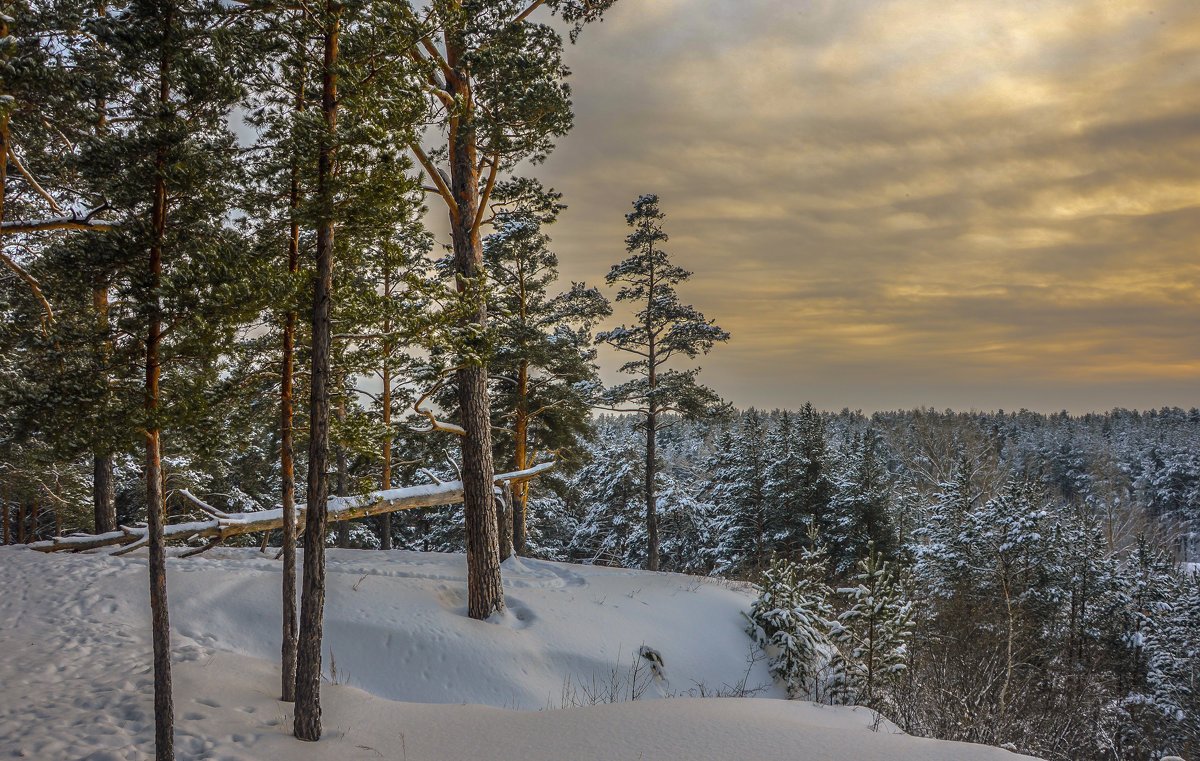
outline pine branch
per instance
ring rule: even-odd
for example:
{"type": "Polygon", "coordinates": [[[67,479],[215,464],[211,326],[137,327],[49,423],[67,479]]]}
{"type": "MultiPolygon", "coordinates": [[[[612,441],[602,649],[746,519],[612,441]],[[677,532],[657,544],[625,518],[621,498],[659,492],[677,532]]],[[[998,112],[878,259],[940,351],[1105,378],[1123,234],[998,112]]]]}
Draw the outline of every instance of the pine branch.
{"type": "Polygon", "coordinates": [[[499,156],[496,152],[491,155],[489,174],[484,189],[481,195],[476,215],[472,225],[472,231],[477,231],[482,223],[485,211],[496,182],[499,164],[499,156]]]}
{"type": "Polygon", "coordinates": [[[544,0],[534,0],[531,4],[517,16],[513,19],[512,24],[518,24],[524,21],[529,16],[539,7],[543,4],[544,0]]]}
{"type": "Polygon", "coordinates": [[[51,211],[57,214],[62,214],[62,208],[53,197],[43,187],[33,176],[27,169],[10,146],[8,152],[8,156],[11,161],[16,167],[22,176],[35,192],[45,200],[50,207],[51,211]]]}
{"type": "Polygon", "coordinates": [[[434,183],[439,193],[447,205],[453,219],[457,223],[459,219],[459,210],[458,205],[446,183],[434,167],[428,156],[417,143],[413,142],[409,146],[429,177],[434,183]]]}
{"type": "MultiPolygon", "coordinates": [[[[399,4],[400,8],[408,15],[414,25],[416,33],[420,35],[417,39],[417,43],[424,49],[430,58],[444,74],[448,80],[456,80],[455,73],[439,50],[432,42],[428,34],[421,35],[420,33],[428,18],[424,21],[417,19],[415,12],[407,1],[399,4]]],[[[414,44],[413,51],[417,50],[414,44]]]]}
{"type": "Polygon", "coordinates": [[[0,249],[0,258],[6,266],[25,282],[29,287],[34,296],[38,299],[47,315],[48,321],[53,321],[54,317],[53,309],[41,290],[39,282],[15,261],[0,249]]]}
{"type": "Polygon", "coordinates": [[[466,436],[466,430],[462,427],[455,424],[438,420],[433,412],[422,407],[425,401],[439,389],[441,388],[449,374],[460,369],[460,367],[449,368],[443,375],[443,378],[439,380],[414,403],[413,408],[415,412],[424,416],[429,420],[431,427],[423,432],[429,432],[435,430],[449,432],[459,436],[466,436]]]}
{"type": "MultiPolygon", "coordinates": [[[[60,129],[49,121],[45,116],[41,116],[40,119],[43,126],[48,130],[55,132],[64,143],[66,146],[69,152],[74,152],[75,148],[74,144],[71,141],[60,129]]],[[[89,37],[91,35],[84,35],[89,37]]]]}

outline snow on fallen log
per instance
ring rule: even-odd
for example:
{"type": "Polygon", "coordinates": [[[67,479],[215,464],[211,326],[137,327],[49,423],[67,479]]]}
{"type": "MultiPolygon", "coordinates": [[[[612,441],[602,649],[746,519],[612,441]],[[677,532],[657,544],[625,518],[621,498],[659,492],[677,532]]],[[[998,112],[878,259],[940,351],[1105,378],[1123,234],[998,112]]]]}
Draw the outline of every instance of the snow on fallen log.
{"type": "MultiPolygon", "coordinates": [[[[329,522],[344,521],[410,509],[458,503],[464,500],[462,481],[451,481],[433,484],[378,491],[356,496],[331,498],[327,501],[329,522]]],[[[282,508],[248,513],[223,513],[203,503],[190,494],[184,495],[194,505],[205,505],[201,510],[212,517],[208,520],[171,524],[163,527],[166,541],[176,540],[209,539],[201,551],[216,546],[230,537],[279,529],[284,525],[282,508]]],[[[109,546],[132,545],[127,549],[134,549],[148,541],[148,530],[145,526],[123,527],[119,530],[100,534],[77,534],[29,544],[29,548],[43,552],[77,552],[109,546]]],[[[553,468],[556,462],[546,462],[523,470],[495,475],[495,483],[528,481],[553,468]]],[[[305,506],[297,505],[297,524],[303,525],[305,506]]]]}

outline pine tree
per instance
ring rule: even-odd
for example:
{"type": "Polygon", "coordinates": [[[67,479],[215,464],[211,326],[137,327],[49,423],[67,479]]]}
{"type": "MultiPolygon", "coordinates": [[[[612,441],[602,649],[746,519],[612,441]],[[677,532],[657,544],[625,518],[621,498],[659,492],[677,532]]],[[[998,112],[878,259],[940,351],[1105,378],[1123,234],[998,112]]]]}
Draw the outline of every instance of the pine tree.
{"type": "MultiPolygon", "coordinates": [[[[399,413],[415,401],[410,382],[418,375],[418,360],[408,347],[419,344],[421,332],[429,320],[430,304],[427,255],[432,247],[432,239],[416,216],[421,206],[410,197],[404,208],[393,209],[395,220],[378,228],[379,232],[361,246],[364,261],[354,269],[358,284],[351,287],[362,313],[346,320],[346,325],[361,324],[368,332],[356,341],[358,345],[350,364],[363,376],[375,376],[381,389],[377,395],[361,388],[356,389],[357,394],[372,397],[379,414],[377,433],[371,437],[379,452],[379,489],[394,488],[393,453],[396,443],[395,422],[399,413]]],[[[386,512],[379,521],[380,549],[392,550],[392,515],[386,512]]],[[[405,200],[404,193],[392,190],[381,197],[405,200]]]]}
{"type": "Polygon", "coordinates": [[[809,521],[802,509],[804,493],[803,476],[807,463],[797,442],[797,427],[790,412],[782,411],[767,432],[766,449],[771,455],[767,465],[763,489],[767,506],[770,540],[773,550],[788,558],[796,558],[803,547],[803,538],[809,521]]]}
{"type": "Polygon", "coordinates": [[[1116,745],[1128,757],[1150,757],[1167,753],[1193,755],[1200,740],[1200,726],[1196,721],[1196,683],[1197,623],[1197,576],[1180,574],[1176,564],[1143,535],[1139,537],[1132,553],[1118,569],[1119,593],[1124,597],[1109,616],[1120,624],[1119,632],[1107,644],[1118,657],[1113,681],[1119,691],[1105,710],[1116,745]]]}
{"type": "Polygon", "coordinates": [[[1056,601],[1064,584],[1063,553],[1068,550],[1060,541],[1059,531],[1049,524],[1050,515],[1034,485],[1015,479],[1004,492],[970,513],[963,532],[971,537],[974,594],[987,593],[1000,607],[1000,622],[1003,639],[1001,656],[1004,668],[996,701],[1000,714],[1008,710],[1020,666],[1028,657],[1023,651],[1038,649],[1043,646],[1056,601]]]}
{"type": "Polygon", "coordinates": [[[672,412],[695,416],[719,403],[715,393],[695,382],[699,369],[680,371],[666,368],[667,363],[679,356],[694,358],[730,336],[692,306],[680,304],[674,286],[689,279],[692,273],[671,264],[662,245],[669,238],[661,225],[666,216],[659,208],[657,195],[643,195],[634,202],[634,210],[626,215],[627,224],[634,230],[626,237],[626,250],[632,256],[613,266],[606,278],[608,284],[622,283],[615,300],[637,303],[636,323],[599,333],[596,340],[639,357],[624,364],[620,370],[640,377],[611,388],[607,394],[609,401],[623,410],[637,412],[645,422],[645,490],[644,499],[647,540],[646,569],[658,570],[659,546],[656,488],[656,475],[659,467],[656,449],[659,416],[672,412]]]}
{"type": "Polygon", "coordinates": [[[748,633],[768,655],[770,673],[784,685],[790,698],[817,698],[821,690],[822,667],[827,664],[833,649],[827,634],[834,614],[828,602],[831,590],[823,581],[825,574],[820,550],[803,552],[800,564],[775,556],[764,572],[759,596],[752,604],[748,619],[748,633]]]}
{"type": "Polygon", "coordinates": [[[682,477],[664,473],[657,491],[658,510],[661,542],[660,555],[660,570],[699,575],[706,575],[711,572],[710,554],[713,505],[704,498],[698,485],[682,477]]]}
{"type": "MultiPolygon", "coordinates": [[[[538,181],[522,179],[498,183],[491,198],[499,210],[493,223],[495,232],[484,240],[484,257],[489,270],[495,341],[490,373],[498,380],[493,398],[496,419],[508,428],[509,439],[500,441],[499,451],[507,451],[514,472],[533,466],[539,453],[555,451],[560,460],[573,460],[580,436],[587,431],[591,407],[599,387],[591,331],[597,320],[612,313],[608,302],[597,290],[578,282],[557,295],[550,291],[558,277],[558,257],[548,250],[549,239],[542,227],[554,223],[562,207],[559,194],[544,189],[538,181]]],[[[525,555],[530,482],[524,481],[513,486],[512,540],[516,554],[525,555]]]]}
{"type": "Polygon", "coordinates": [[[101,139],[108,129],[107,97],[115,85],[115,58],[86,26],[105,13],[106,4],[16,3],[5,8],[2,78],[6,98],[0,107],[0,228],[2,239],[21,244],[0,252],[0,261],[20,278],[41,315],[31,313],[21,324],[34,326],[40,315],[48,361],[29,366],[22,373],[33,382],[25,388],[46,390],[44,399],[28,394],[16,403],[33,405],[50,414],[43,429],[62,457],[72,457],[81,446],[93,449],[93,530],[103,532],[116,529],[112,491],[113,449],[128,446],[113,422],[129,415],[129,409],[115,409],[109,381],[112,333],[108,317],[107,267],[103,257],[89,254],[99,232],[110,229],[110,208],[100,189],[80,168],[81,151],[88,140],[101,139]],[[65,365],[83,368],[85,356],[94,364],[71,383],[55,374],[65,365]],[[53,413],[69,406],[72,426],[56,428],[53,413]],[[55,231],[86,230],[84,235],[57,235],[55,231]],[[67,392],[50,404],[54,392],[67,392]],[[75,426],[85,416],[90,425],[75,426]],[[6,31],[11,21],[15,34],[6,31]]]}
{"type": "Polygon", "coordinates": [[[294,731],[297,738],[308,741],[318,741],[322,732],[320,698],[322,624],[325,587],[324,545],[327,526],[329,419],[331,312],[336,221],[335,210],[335,183],[338,100],[339,50],[343,5],[327,0],[317,14],[323,46],[320,105],[322,119],[314,194],[314,213],[316,221],[315,274],[311,311],[311,330],[308,474],[304,537],[303,589],[298,630],[294,731]]]}
{"type": "Polygon", "coordinates": [[[598,442],[589,461],[571,477],[572,492],[581,495],[581,519],[568,548],[571,558],[579,561],[638,568],[645,563],[645,523],[638,518],[642,501],[644,472],[643,464],[638,456],[634,432],[621,424],[617,418],[599,421],[597,434],[598,442]]]}
{"type": "Polygon", "coordinates": [[[713,437],[713,450],[705,463],[707,473],[706,482],[706,497],[714,506],[711,522],[711,533],[714,538],[713,546],[707,550],[710,555],[714,573],[724,575],[744,565],[748,555],[735,528],[738,517],[732,510],[721,507],[727,503],[727,496],[741,489],[740,468],[735,458],[736,442],[734,431],[730,425],[723,425],[713,437]]]}
{"type": "Polygon", "coordinates": [[[44,242],[29,269],[55,299],[55,319],[34,327],[42,310],[36,301],[18,290],[4,326],[0,326],[0,350],[11,381],[0,387],[0,407],[9,424],[0,424],[0,446],[35,469],[53,470],[71,462],[71,470],[95,485],[81,505],[91,502],[94,508],[87,514],[72,515],[67,524],[74,530],[106,531],[116,529],[111,468],[114,453],[131,451],[141,402],[131,394],[119,392],[136,386],[141,347],[132,335],[123,335],[118,344],[114,327],[97,322],[92,275],[100,269],[95,253],[120,254],[109,242],[97,239],[108,234],[92,232],[44,242]]]}
{"type": "Polygon", "coordinates": [[[842,457],[840,467],[835,477],[835,490],[830,507],[832,515],[830,528],[824,533],[831,545],[837,573],[847,573],[861,557],[866,556],[869,546],[886,557],[893,557],[895,550],[895,536],[889,512],[890,495],[888,475],[879,450],[879,439],[875,432],[869,429],[852,439],[842,457]]]}
{"type": "Polygon", "coordinates": [[[712,473],[708,496],[715,508],[715,532],[720,538],[716,553],[718,557],[717,570],[722,573],[739,572],[762,572],[770,558],[771,549],[768,496],[766,490],[768,464],[766,460],[768,449],[762,446],[767,434],[766,421],[756,409],[749,409],[731,430],[726,430],[717,439],[717,449],[710,467],[712,473]]]}
{"type": "Polygon", "coordinates": [[[400,149],[410,141],[419,117],[419,101],[408,88],[399,62],[413,44],[397,31],[397,9],[393,4],[366,2],[345,5],[329,0],[320,9],[304,16],[321,43],[320,63],[312,67],[320,74],[319,101],[308,122],[318,138],[308,144],[316,153],[298,166],[316,166],[310,193],[298,210],[315,227],[314,274],[311,308],[311,329],[308,475],[303,592],[298,636],[295,731],[298,738],[317,741],[321,734],[320,690],[322,621],[329,486],[328,478],[331,430],[337,435],[338,492],[349,490],[347,421],[360,421],[361,409],[348,401],[352,371],[347,361],[348,343],[334,340],[332,321],[342,318],[349,300],[334,291],[346,292],[358,260],[351,253],[378,249],[411,213],[413,184],[405,175],[409,165],[399,157],[400,149]],[[331,422],[331,396],[336,396],[340,426],[331,422]],[[335,261],[342,263],[335,281],[335,261]]]}
{"type": "Polygon", "coordinates": [[[445,203],[450,223],[456,288],[460,296],[456,370],[459,415],[464,431],[460,436],[467,538],[469,615],[480,620],[504,609],[496,506],[488,381],[487,296],[481,229],[497,179],[522,161],[540,162],[572,123],[559,34],[550,26],[530,21],[529,16],[541,5],[573,25],[573,42],[585,23],[598,19],[614,0],[461,0],[454,2],[431,2],[419,11],[402,2],[396,10],[407,20],[406,39],[417,41],[406,53],[416,63],[411,72],[412,88],[430,96],[428,120],[445,127],[445,150],[426,152],[414,135],[409,146],[425,171],[427,181],[445,203]],[[441,160],[448,170],[436,165],[441,160]]]}
{"type": "Polygon", "coordinates": [[[283,515],[281,546],[282,562],[281,700],[295,701],[298,630],[296,603],[296,546],[297,542],[295,413],[297,349],[300,306],[302,252],[313,242],[303,234],[302,204],[311,189],[311,156],[316,152],[310,142],[308,118],[312,108],[312,52],[310,24],[301,11],[280,11],[264,9],[252,39],[261,46],[266,64],[258,72],[246,121],[259,130],[260,160],[252,164],[255,193],[248,204],[262,258],[282,258],[286,273],[273,300],[281,314],[279,343],[279,444],[280,502],[283,515]]]}
{"type": "Polygon", "coordinates": [[[235,202],[232,193],[239,181],[226,115],[239,98],[242,57],[230,27],[216,22],[224,12],[218,4],[132,3],[97,20],[92,31],[116,57],[122,87],[105,106],[121,117],[123,126],[93,142],[84,153],[85,168],[123,218],[113,242],[123,270],[124,301],[132,306],[125,327],[144,335],[144,413],[146,510],[148,515],[155,678],[156,757],[173,758],[170,652],[163,535],[165,514],[162,430],[180,430],[188,423],[203,427],[205,390],[218,375],[221,350],[231,345],[236,326],[255,311],[253,261],[226,219],[235,202]],[[170,404],[166,404],[159,385],[165,381],[171,388],[170,404]]]}
{"type": "Polygon", "coordinates": [[[849,598],[849,607],[839,615],[829,634],[840,650],[841,672],[845,679],[843,689],[852,702],[878,708],[885,704],[887,688],[907,666],[908,643],[913,627],[913,608],[908,596],[905,583],[892,564],[884,560],[882,554],[869,545],[867,556],[858,562],[858,571],[852,578],[856,586],[838,589],[838,593],[849,598]]]}
{"type": "Polygon", "coordinates": [[[824,420],[809,402],[793,415],[786,411],[779,414],[775,424],[768,433],[766,450],[772,455],[767,467],[764,489],[768,515],[767,522],[772,530],[771,541],[776,551],[795,558],[806,547],[809,535],[814,530],[827,533],[832,529],[831,503],[834,491],[826,448],[824,420]]]}
{"type": "MultiPolygon", "coordinates": [[[[110,206],[103,200],[80,190],[71,182],[73,162],[60,160],[61,155],[75,153],[75,144],[64,135],[78,132],[83,116],[79,101],[88,94],[87,79],[103,79],[112,67],[89,59],[87,36],[80,34],[81,12],[70,6],[19,0],[5,5],[0,15],[0,143],[0,238],[16,237],[32,241],[57,230],[107,230],[111,224],[103,219],[110,206]]],[[[42,307],[45,320],[52,321],[55,313],[37,278],[17,258],[0,249],[0,262],[19,278],[42,307]]]]}
{"type": "Polygon", "coordinates": [[[1176,595],[1148,624],[1143,646],[1146,656],[1146,680],[1153,706],[1160,715],[1162,750],[1188,759],[1200,751],[1200,574],[1187,573],[1175,576],[1176,595]]]}
{"type": "Polygon", "coordinates": [[[971,537],[964,530],[974,505],[974,498],[969,469],[964,457],[960,457],[950,482],[942,484],[929,510],[927,524],[915,533],[915,543],[912,549],[915,560],[915,575],[924,590],[937,602],[966,598],[965,591],[971,588],[971,537]]]}

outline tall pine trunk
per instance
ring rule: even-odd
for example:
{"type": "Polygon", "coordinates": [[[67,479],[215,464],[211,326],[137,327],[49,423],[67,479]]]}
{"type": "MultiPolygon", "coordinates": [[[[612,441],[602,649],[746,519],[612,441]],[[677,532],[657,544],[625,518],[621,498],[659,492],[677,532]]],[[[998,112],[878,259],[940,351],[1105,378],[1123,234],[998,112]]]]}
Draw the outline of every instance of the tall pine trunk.
{"type": "MultiPolygon", "coordinates": [[[[289,303],[284,323],[281,370],[281,449],[280,456],[282,487],[281,501],[283,514],[282,556],[283,560],[282,600],[281,689],[281,699],[286,702],[294,702],[296,692],[297,632],[296,589],[296,549],[297,535],[295,501],[294,445],[293,441],[295,337],[297,314],[294,304],[289,303]]],[[[287,263],[290,280],[294,285],[299,269],[300,227],[298,215],[300,196],[298,157],[293,154],[290,167],[289,210],[290,222],[287,263]]],[[[294,106],[298,113],[304,106],[304,73],[301,69],[294,106]]]]}
{"type": "Polygon", "coordinates": [[[657,354],[656,337],[650,317],[656,294],[653,258],[653,248],[651,245],[650,254],[649,286],[647,294],[646,322],[645,326],[648,339],[647,361],[648,365],[648,399],[646,423],[645,502],[648,550],[646,569],[656,572],[659,568],[659,544],[656,493],[656,472],[657,468],[656,437],[658,407],[656,395],[657,381],[657,354]]]}
{"type": "MultiPolygon", "coordinates": [[[[173,711],[169,621],[166,582],[164,524],[165,520],[159,416],[160,347],[162,334],[162,312],[160,290],[163,267],[163,251],[167,222],[167,149],[161,143],[155,154],[151,219],[152,237],[149,262],[150,314],[146,345],[145,407],[146,425],[146,461],[145,468],[149,548],[149,577],[152,623],[155,725],[155,756],[158,761],[173,761],[173,711]]],[[[172,63],[170,37],[174,9],[168,5],[164,20],[164,34],[159,65],[159,103],[163,114],[168,113],[170,96],[169,76],[172,63]]]]}
{"type": "MultiPolygon", "coordinates": [[[[481,357],[475,357],[456,372],[461,421],[466,433],[460,437],[468,572],[468,613],[471,618],[483,619],[505,608],[501,578],[497,512],[494,495],[490,408],[486,361],[481,357]]],[[[463,104],[467,116],[454,118],[450,127],[449,152],[451,191],[457,207],[451,214],[453,251],[458,290],[475,304],[474,314],[465,318],[463,333],[478,331],[481,335],[487,323],[487,310],[484,296],[482,243],[475,220],[480,204],[479,172],[475,130],[470,115],[474,108],[469,75],[462,60],[464,31],[446,35],[447,61],[453,72],[447,83],[455,100],[463,104]]]]}
{"type": "MultiPolygon", "coordinates": [[[[520,471],[529,466],[528,458],[528,360],[521,359],[518,366],[517,399],[513,431],[514,437],[514,471],[520,471]]],[[[526,553],[527,508],[529,481],[523,481],[511,487],[512,495],[509,499],[512,522],[511,533],[513,552],[523,557],[526,553]]],[[[522,313],[525,305],[522,299],[522,313]]]]}
{"type": "MultiPolygon", "coordinates": [[[[108,445],[100,445],[93,453],[93,501],[95,534],[117,530],[115,507],[115,485],[113,467],[113,453],[108,445]]],[[[93,289],[93,306],[100,338],[97,350],[97,362],[100,379],[107,389],[111,384],[108,368],[114,346],[110,337],[110,302],[107,284],[101,276],[93,289]]],[[[102,138],[108,133],[107,100],[101,97],[95,100],[96,120],[94,130],[97,137],[102,138]]],[[[102,1],[97,4],[97,16],[102,19],[106,14],[106,3],[102,1]]]]}
{"type": "Polygon", "coordinates": [[[312,309],[312,331],[309,456],[304,554],[304,582],[298,648],[294,734],[300,740],[317,741],[321,735],[320,679],[325,579],[325,541],[328,519],[329,384],[331,331],[330,320],[335,226],[332,182],[335,169],[335,140],[337,125],[337,71],[341,5],[331,0],[327,0],[324,7],[325,24],[321,107],[325,125],[319,153],[317,187],[319,210],[316,247],[316,276],[312,309]]]}
{"type": "Polygon", "coordinates": [[[7,488],[0,495],[0,521],[2,521],[2,545],[9,545],[11,541],[10,510],[7,488]]]}
{"type": "MultiPolygon", "coordinates": [[[[381,489],[386,490],[391,489],[392,473],[392,449],[393,439],[391,427],[392,384],[391,363],[393,347],[389,337],[391,333],[391,323],[390,316],[385,316],[383,326],[384,344],[383,344],[381,373],[382,387],[381,403],[382,409],[382,421],[385,433],[382,448],[382,460],[381,489]]],[[[380,518],[381,550],[387,551],[392,549],[392,526],[390,513],[385,513],[380,518]]],[[[390,273],[390,264],[385,253],[383,290],[385,298],[391,300],[392,288],[390,273]]]]}
{"type": "MultiPolygon", "coordinates": [[[[8,163],[8,155],[11,148],[10,141],[10,115],[7,110],[0,117],[0,223],[5,219],[5,212],[8,163]]],[[[9,38],[8,16],[0,13],[0,38],[9,38]]]]}
{"type": "Polygon", "coordinates": [[[94,525],[96,535],[117,530],[115,508],[115,486],[113,470],[113,454],[102,447],[93,454],[93,489],[94,525]]]}
{"type": "Polygon", "coordinates": [[[501,576],[497,512],[493,488],[494,473],[491,453],[490,412],[488,400],[486,366],[468,366],[458,371],[459,402],[466,435],[461,437],[468,576],[468,613],[471,618],[484,619],[505,608],[501,576]]]}
{"type": "Polygon", "coordinates": [[[281,699],[286,702],[295,701],[297,642],[296,600],[296,540],[295,480],[293,448],[293,419],[294,337],[297,314],[290,310],[286,315],[283,341],[281,407],[281,459],[283,528],[282,549],[283,565],[282,600],[281,699]]]}
{"type": "MultiPolygon", "coordinates": [[[[336,496],[345,497],[349,496],[348,487],[348,473],[347,452],[344,444],[340,441],[335,447],[336,455],[336,496]]],[[[336,544],[339,549],[349,549],[349,521],[343,520],[336,524],[336,544]]],[[[338,404],[336,410],[336,418],[339,426],[343,431],[346,418],[345,395],[345,383],[339,383],[339,391],[338,404]]]]}
{"type": "MultiPolygon", "coordinates": [[[[385,363],[382,374],[383,386],[382,402],[383,406],[383,423],[386,433],[384,439],[382,453],[382,460],[381,489],[386,490],[390,489],[392,480],[391,453],[393,442],[391,432],[391,382],[390,369],[385,358],[385,363]]],[[[387,551],[392,549],[392,526],[390,513],[384,513],[380,518],[381,550],[387,551]]]]}
{"type": "Polygon", "coordinates": [[[659,570],[659,552],[658,519],[656,507],[656,491],[655,486],[657,461],[656,444],[657,415],[655,401],[650,401],[650,411],[646,417],[646,439],[645,484],[644,490],[648,549],[646,569],[652,571],[659,570]]]}
{"type": "Polygon", "coordinates": [[[511,482],[506,480],[501,487],[501,496],[497,501],[500,556],[502,562],[515,554],[513,545],[512,526],[512,514],[514,510],[513,492],[511,482]]]}

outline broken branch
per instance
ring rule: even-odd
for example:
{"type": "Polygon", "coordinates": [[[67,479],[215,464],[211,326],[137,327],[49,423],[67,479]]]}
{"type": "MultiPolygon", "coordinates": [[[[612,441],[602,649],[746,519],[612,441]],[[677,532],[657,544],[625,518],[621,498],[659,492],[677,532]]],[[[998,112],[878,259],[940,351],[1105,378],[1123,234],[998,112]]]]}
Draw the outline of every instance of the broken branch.
{"type": "MultiPolygon", "coordinates": [[[[431,428],[419,432],[428,432],[436,430],[448,432],[461,436],[466,436],[466,430],[459,425],[438,420],[432,411],[423,407],[424,402],[442,386],[445,381],[444,377],[427,391],[414,403],[413,408],[416,413],[423,415],[429,420],[431,428]]],[[[455,371],[460,368],[451,368],[447,373],[455,371]]]]}

